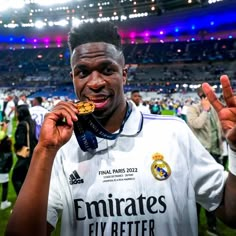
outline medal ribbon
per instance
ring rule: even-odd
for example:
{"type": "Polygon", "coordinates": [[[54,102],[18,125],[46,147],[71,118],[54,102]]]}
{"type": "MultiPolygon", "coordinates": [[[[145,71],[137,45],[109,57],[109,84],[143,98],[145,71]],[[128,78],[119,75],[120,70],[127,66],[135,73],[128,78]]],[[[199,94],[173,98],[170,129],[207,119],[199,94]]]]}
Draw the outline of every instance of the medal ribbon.
{"type": "Polygon", "coordinates": [[[125,123],[130,115],[132,110],[129,104],[127,102],[127,107],[125,117],[121,125],[119,132],[115,133],[111,133],[106,130],[96,119],[92,113],[87,115],[81,116],[80,116],[78,121],[74,123],[74,130],[76,137],[81,149],[85,152],[98,147],[96,136],[102,138],[110,140],[114,140],[119,136],[123,129],[125,123]]]}

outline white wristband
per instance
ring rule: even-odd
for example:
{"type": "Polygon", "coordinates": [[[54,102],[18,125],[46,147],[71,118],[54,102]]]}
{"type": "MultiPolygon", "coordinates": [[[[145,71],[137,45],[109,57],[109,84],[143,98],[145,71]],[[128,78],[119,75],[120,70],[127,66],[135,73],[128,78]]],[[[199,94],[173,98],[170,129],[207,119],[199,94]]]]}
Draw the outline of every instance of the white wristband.
{"type": "Polygon", "coordinates": [[[229,163],[228,168],[231,173],[236,176],[236,152],[230,149],[230,146],[228,149],[229,163]]]}

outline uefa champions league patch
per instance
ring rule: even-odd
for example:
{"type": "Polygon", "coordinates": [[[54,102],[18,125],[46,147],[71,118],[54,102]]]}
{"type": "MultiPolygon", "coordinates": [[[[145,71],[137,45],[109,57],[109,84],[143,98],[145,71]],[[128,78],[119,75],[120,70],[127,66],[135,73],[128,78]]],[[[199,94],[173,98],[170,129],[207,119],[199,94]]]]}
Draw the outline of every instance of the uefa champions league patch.
{"type": "Polygon", "coordinates": [[[158,153],[154,153],[152,156],[153,161],[154,160],[151,166],[151,171],[154,177],[158,180],[165,180],[171,175],[171,171],[170,167],[167,162],[164,161],[164,156],[162,154],[158,153]]]}

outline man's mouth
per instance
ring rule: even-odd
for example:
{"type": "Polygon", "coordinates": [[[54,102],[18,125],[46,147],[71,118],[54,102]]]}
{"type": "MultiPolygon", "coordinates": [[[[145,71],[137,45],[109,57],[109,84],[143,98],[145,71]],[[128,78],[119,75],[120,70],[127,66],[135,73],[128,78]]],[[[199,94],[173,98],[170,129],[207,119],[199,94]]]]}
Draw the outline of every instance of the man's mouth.
{"type": "Polygon", "coordinates": [[[88,98],[90,102],[91,100],[95,105],[95,109],[99,109],[103,108],[107,105],[109,97],[107,96],[102,96],[98,97],[90,97],[88,98]]]}

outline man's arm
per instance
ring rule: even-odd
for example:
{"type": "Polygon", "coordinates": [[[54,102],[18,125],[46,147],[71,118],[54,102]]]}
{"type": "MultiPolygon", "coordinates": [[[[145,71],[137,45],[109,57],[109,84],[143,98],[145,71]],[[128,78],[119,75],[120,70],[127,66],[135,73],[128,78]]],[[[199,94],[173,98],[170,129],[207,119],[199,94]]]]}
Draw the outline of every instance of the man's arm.
{"type": "Polygon", "coordinates": [[[235,188],[236,182],[236,176],[230,173],[226,181],[225,187],[225,191],[223,200],[221,204],[217,209],[216,211],[217,217],[222,220],[225,224],[229,226],[229,227],[236,228],[236,186],[235,188]]]}
{"type": "Polygon", "coordinates": [[[219,100],[209,84],[205,82],[202,86],[204,91],[210,102],[216,111],[220,120],[225,137],[228,143],[231,150],[229,152],[229,162],[233,164],[229,164],[229,174],[227,179],[225,185],[224,193],[222,203],[218,208],[216,213],[219,218],[230,227],[236,228],[236,101],[228,77],[224,74],[220,79],[222,85],[223,93],[226,105],[222,104],[219,100]]]}
{"type": "Polygon", "coordinates": [[[47,231],[46,225],[47,207],[48,195],[50,179],[51,171],[53,163],[54,157],[56,154],[55,150],[50,151],[43,148],[39,145],[36,146],[31,163],[26,179],[23,185],[14,207],[13,211],[10,217],[6,231],[6,235],[46,235],[47,231]]]}
{"type": "Polygon", "coordinates": [[[50,236],[54,229],[54,228],[51,224],[47,223],[47,236],[50,236]]]}
{"type": "Polygon", "coordinates": [[[64,145],[71,137],[73,130],[73,122],[77,120],[77,116],[78,112],[76,108],[72,103],[60,102],[55,106],[51,112],[46,115],[43,125],[41,129],[40,138],[38,143],[34,150],[33,156],[31,162],[25,181],[18,196],[7,226],[5,235],[8,236],[14,235],[21,236],[44,236],[49,235],[52,228],[47,225],[47,213],[48,197],[51,174],[51,172],[55,156],[60,147],[64,145]]]}

